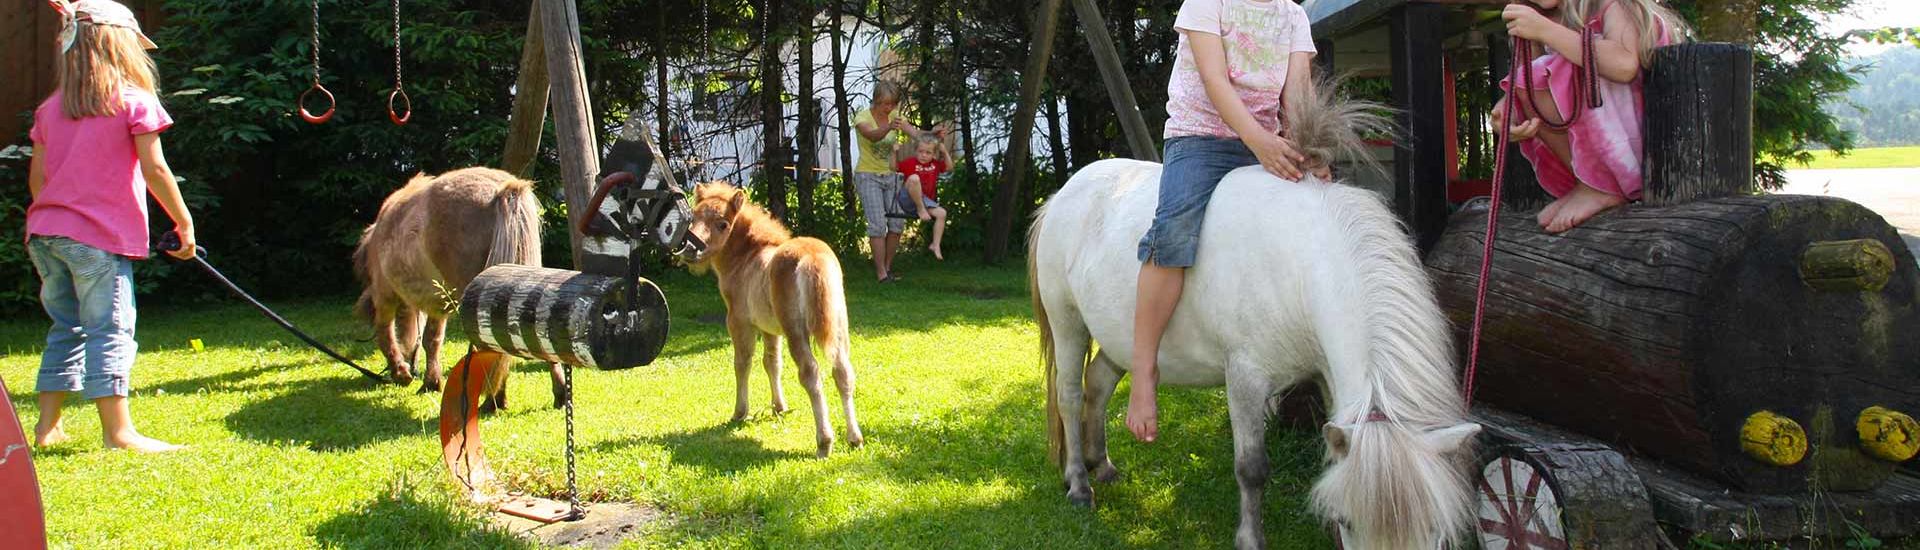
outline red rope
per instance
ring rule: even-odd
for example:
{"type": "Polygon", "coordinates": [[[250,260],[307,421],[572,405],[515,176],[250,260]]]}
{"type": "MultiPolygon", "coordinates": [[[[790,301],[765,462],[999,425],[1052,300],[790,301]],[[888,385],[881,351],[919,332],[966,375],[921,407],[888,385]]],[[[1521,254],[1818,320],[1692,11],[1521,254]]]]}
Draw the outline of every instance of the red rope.
{"type": "MultiPolygon", "coordinates": [[[[1475,308],[1470,333],[1469,355],[1463,378],[1463,396],[1470,405],[1473,399],[1477,366],[1491,265],[1510,143],[1508,128],[1497,128],[1499,134],[1483,250],[1475,297],[1475,308]]],[[[1555,124],[1539,116],[1539,112],[1531,103],[1530,93],[1510,93],[1501,121],[1505,126],[1515,123],[1515,114],[1526,114],[1528,118],[1539,118],[1553,130],[1564,130],[1577,121],[1582,111],[1578,106],[1589,103],[1588,108],[1597,108],[1603,105],[1598,89],[1597,68],[1595,62],[1594,45],[1596,33],[1589,26],[1582,29],[1582,71],[1576,73],[1576,107],[1561,124],[1555,124]]],[[[1514,37],[1509,81],[1514,87],[1531,86],[1533,49],[1531,41],[1514,37]],[[1514,80],[1516,74],[1524,80],[1514,80]]]]}

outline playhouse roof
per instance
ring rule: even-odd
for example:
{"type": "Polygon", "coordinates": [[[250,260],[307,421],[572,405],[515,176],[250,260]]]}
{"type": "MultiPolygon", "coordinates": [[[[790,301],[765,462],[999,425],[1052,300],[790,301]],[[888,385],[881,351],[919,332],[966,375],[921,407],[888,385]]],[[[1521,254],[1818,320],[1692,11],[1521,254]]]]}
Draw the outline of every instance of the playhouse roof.
{"type": "Polygon", "coordinates": [[[1406,4],[1409,0],[1307,0],[1302,4],[1313,24],[1312,33],[1317,37],[1333,37],[1349,33],[1366,23],[1381,17],[1393,8],[1406,4]]]}

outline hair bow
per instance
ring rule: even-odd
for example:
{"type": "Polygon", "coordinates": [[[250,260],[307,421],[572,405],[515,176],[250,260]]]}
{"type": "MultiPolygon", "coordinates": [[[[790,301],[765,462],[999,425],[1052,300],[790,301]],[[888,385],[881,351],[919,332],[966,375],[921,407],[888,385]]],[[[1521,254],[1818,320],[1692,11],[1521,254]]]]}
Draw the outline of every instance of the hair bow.
{"type": "Polygon", "coordinates": [[[58,35],[58,39],[61,46],[60,51],[63,56],[73,46],[77,32],[78,12],[69,0],[48,0],[49,5],[62,17],[61,28],[58,35]]]}

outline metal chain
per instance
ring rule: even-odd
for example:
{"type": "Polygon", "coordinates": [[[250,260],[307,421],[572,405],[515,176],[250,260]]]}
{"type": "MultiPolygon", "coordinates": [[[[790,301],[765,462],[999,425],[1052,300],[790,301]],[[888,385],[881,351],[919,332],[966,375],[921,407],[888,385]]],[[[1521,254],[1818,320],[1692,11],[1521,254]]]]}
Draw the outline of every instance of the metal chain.
{"type": "Polygon", "coordinates": [[[580,505],[579,494],[576,483],[576,474],[574,409],[575,393],[572,363],[563,363],[566,381],[565,425],[566,429],[565,438],[566,442],[565,453],[567,464],[567,477],[568,499],[571,509],[569,515],[571,519],[578,519],[584,515],[580,505]]]}
{"type": "Polygon", "coordinates": [[[393,31],[395,78],[395,91],[403,90],[404,86],[402,75],[402,66],[400,32],[400,0],[393,0],[393,31]]]}
{"type": "Polygon", "coordinates": [[[705,63],[711,56],[711,38],[709,24],[710,13],[707,0],[702,0],[701,8],[702,12],[702,38],[704,50],[704,54],[701,63],[705,63]]]}
{"type": "Polygon", "coordinates": [[[319,42],[318,28],[319,18],[319,0],[313,0],[312,5],[312,24],[311,47],[311,54],[313,73],[313,85],[319,86],[320,70],[318,52],[320,47],[319,42]]]}

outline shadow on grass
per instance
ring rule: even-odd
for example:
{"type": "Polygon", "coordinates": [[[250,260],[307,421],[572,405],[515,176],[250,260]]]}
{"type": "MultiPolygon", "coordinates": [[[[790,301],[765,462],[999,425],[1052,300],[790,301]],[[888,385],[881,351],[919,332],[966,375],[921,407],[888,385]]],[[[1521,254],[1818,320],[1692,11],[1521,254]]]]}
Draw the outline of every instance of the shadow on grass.
{"type": "Polygon", "coordinates": [[[399,406],[375,403],[370,381],[358,378],[336,378],[303,383],[285,393],[250,402],[226,418],[227,427],[244,438],[268,442],[281,441],[303,441],[312,450],[325,452],[352,450],[374,443],[420,433],[413,412],[399,406]]]}
{"type": "Polygon", "coordinates": [[[812,455],[799,452],[768,449],[761,441],[737,434],[738,425],[728,423],[695,430],[691,430],[650,437],[607,442],[594,447],[594,451],[605,451],[641,444],[658,445],[666,449],[674,465],[695,467],[713,473],[730,474],[754,469],[782,461],[812,459],[812,455]]]}
{"type": "Polygon", "coordinates": [[[334,517],[314,528],[312,535],[319,546],[330,548],[453,548],[532,549],[537,547],[532,543],[488,524],[473,512],[456,507],[449,501],[431,496],[424,498],[417,495],[422,490],[414,489],[387,494],[361,505],[354,510],[334,517]]]}

